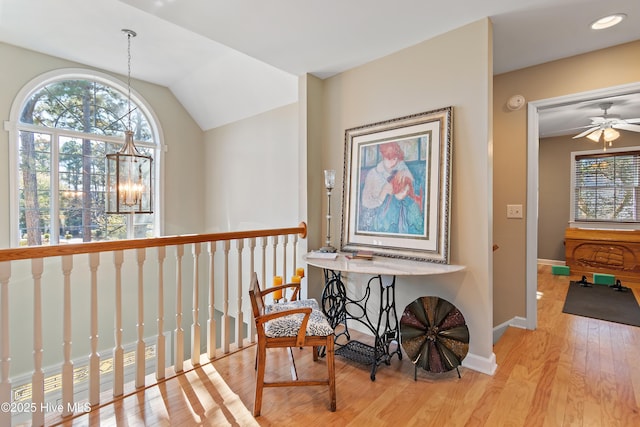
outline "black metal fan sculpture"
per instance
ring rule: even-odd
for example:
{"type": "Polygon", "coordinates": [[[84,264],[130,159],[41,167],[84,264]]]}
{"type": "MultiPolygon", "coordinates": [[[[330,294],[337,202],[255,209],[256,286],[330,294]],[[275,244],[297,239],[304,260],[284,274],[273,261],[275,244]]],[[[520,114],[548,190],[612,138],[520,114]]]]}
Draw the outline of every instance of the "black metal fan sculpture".
{"type": "Polygon", "coordinates": [[[406,307],[400,321],[401,345],[414,364],[415,368],[414,379],[417,379],[417,366],[421,367],[428,372],[441,373],[456,369],[460,378],[458,367],[468,352],[469,332],[463,315],[454,305],[447,301],[438,297],[424,296],[415,300],[406,307]]]}

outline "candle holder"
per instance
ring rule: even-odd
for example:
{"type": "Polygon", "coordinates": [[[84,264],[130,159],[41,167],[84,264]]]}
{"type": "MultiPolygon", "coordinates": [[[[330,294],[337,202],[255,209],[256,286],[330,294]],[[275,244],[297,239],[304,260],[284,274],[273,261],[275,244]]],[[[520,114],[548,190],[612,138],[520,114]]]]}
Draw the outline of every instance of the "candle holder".
{"type": "Polygon", "coordinates": [[[319,252],[336,253],[336,248],[331,245],[330,229],[331,225],[331,193],[335,185],[335,170],[324,170],[325,183],[325,187],[327,191],[327,212],[326,216],[327,220],[327,232],[325,246],[321,247],[319,252]]]}

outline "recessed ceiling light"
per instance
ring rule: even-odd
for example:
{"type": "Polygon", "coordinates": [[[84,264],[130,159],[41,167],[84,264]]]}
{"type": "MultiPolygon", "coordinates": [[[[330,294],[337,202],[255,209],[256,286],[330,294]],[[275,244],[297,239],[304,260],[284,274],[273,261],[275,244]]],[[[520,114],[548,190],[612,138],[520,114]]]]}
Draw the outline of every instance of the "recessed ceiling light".
{"type": "Polygon", "coordinates": [[[617,13],[603,17],[595,21],[591,25],[591,29],[598,30],[609,28],[618,24],[626,18],[626,14],[621,13],[617,13]]]}

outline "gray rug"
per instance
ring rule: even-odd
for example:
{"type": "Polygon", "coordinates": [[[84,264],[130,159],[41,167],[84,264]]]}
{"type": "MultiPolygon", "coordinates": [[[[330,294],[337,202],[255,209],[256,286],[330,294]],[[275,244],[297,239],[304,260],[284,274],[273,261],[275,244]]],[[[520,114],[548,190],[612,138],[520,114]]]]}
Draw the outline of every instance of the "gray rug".
{"type": "Polygon", "coordinates": [[[593,285],[590,287],[583,287],[577,282],[571,281],[564,305],[563,312],[576,315],[635,326],[640,326],[640,307],[637,302],[632,291],[622,292],[616,291],[608,286],[604,285],[593,285]]]}

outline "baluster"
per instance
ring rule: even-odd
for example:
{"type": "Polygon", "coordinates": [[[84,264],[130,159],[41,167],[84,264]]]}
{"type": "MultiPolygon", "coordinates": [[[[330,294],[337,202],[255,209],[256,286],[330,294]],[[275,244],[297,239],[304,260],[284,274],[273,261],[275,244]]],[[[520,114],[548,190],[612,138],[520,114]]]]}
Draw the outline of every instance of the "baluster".
{"type": "Polygon", "coordinates": [[[261,268],[262,266],[261,275],[261,282],[263,287],[266,287],[267,282],[266,281],[266,252],[268,237],[265,236],[260,238],[261,246],[261,268]]]}
{"type": "Polygon", "coordinates": [[[293,262],[292,275],[295,275],[297,270],[297,255],[298,235],[294,233],[293,238],[292,247],[293,253],[292,264],[293,262]]]}
{"type": "Polygon", "coordinates": [[[97,272],[99,264],[100,253],[91,253],[89,256],[89,263],[91,275],[90,306],[90,314],[91,318],[90,323],[90,341],[91,353],[89,359],[89,404],[93,406],[99,404],[100,384],[100,357],[98,353],[98,306],[97,283],[97,272]]]}
{"type": "Polygon", "coordinates": [[[222,343],[223,353],[225,354],[229,353],[229,345],[230,339],[229,334],[230,324],[229,309],[228,311],[229,301],[228,303],[229,295],[228,289],[229,285],[229,260],[230,242],[226,239],[223,243],[224,257],[224,266],[223,289],[223,298],[222,331],[222,343]]]}
{"type": "Polygon", "coordinates": [[[179,244],[176,248],[176,319],[175,342],[176,340],[175,349],[175,357],[174,368],[175,372],[183,372],[184,356],[184,332],[182,326],[182,318],[183,314],[182,305],[182,259],[184,255],[184,246],[179,244]]]}
{"type": "Polygon", "coordinates": [[[62,416],[68,416],[72,414],[74,387],[73,368],[73,363],[71,359],[72,342],[71,303],[71,282],[70,277],[73,266],[73,255],[66,255],[61,258],[64,279],[63,302],[63,349],[64,359],[62,367],[62,403],[63,407],[62,416]]]}
{"type": "Polygon", "coordinates": [[[163,266],[166,255],[166,246],[160,246],[157,248],[158,270],[158,303],[157,332],[158,330],[156,345],[156,379],[160,380],[165,378],[166,365],[165,342],[166,342],[164,332],[164,275],[163,266]]]}
{"type": "Polygon", "coordinates": [[[210,360],[215,358],[216,346],[216,332],[215,309],[215,292],[214,281],[215,283],[214,268],[215,262],[214,258],[216,247],[216,242],[208,242],[207,247],[209,254],[209,284],[208,307],[207,336],[207,355],[210,360]]]}
{"type": "MultiPolygon", "coordinates": [[[[1,351],[0,356],[0,403],[4,403],[11,402],[11,384],[9,376],[10,370],[10,360],[9,309],[9,281],[11,274],[11,262],[0,262],[0,347],[1,351]]],[[[11,411],[0,411],[0,426],[11,426],[11,411]]]]}
{"type": "MultiPolygon", "coordinates": [[[[250,257],[250,267],[248,271],[251,273],[255,271],[255,255],[256,241],[255,237],[249,239],[250,257]]],[[[250,342],[253,343],[255,342],[255,338],[256,332],[255,323],[253,319],[252,309],[250,309],[250,316],[252,321],[248,322],[248,330],[249,330],[248,334],[250,342]]]]}
{"type": "MultiPolygon", "coordinates": [[[[291,277],[287,277],[287,251],[288,239],[288,235],[284,235],[283,238],[283,270],[282,268],[283,276],[283,283],[289,283],[291,277]]],[[[286,294],[287,289],[284,289],[283,292],[283,301],[287,301],[286,294]]]]}
{"type": "Polygon", "coordinates": [[[34,371],[32,377],[32,403],[36,409],[32,414],[32,426],[44,426],[44,413],[43,409],[44,397],[44,373],[42,367],[43,350],[42,311],[42,293],[41,280],[43,272],[43,258],[31,259],[31,267],[34,286],[34,311],[33,340],[34,371]]]}
{"type": "Polygon", "coordinates": [[[136,250],[137,255],[138,273],[138,312],[137,335],[136,358],[136,374],[135,387],[138,388],[144,387],[145,383],[145,353],[144,330],[144,306],[143,269],[146,256],[144,247],[136,250]]]}
{"type": "Polygon", "coordinates": [[[115,344],[113,351],[113,396],[115,397],[123,395],[124,389],[124,356],[123,339],[122,316],[122,267],[124,260],[124,256],[123,251],[113,251],[113,261],[115,269],[115,302],[114,325],[115,344]]]}
{"type": "Polygon", "coordinates": [[[237,302],[236,325],[236,344],[238,348],[243,348],[243,318],[242,303],[243,299],[242,294],[242,253],[244,246],[244,241],[245,240],[241,239],[236,240],[238,261],[237,263],[238,267],[237,282],[237,302]]]}
{"type": "Polygon", "coordinates": [[[199,310],[199,256],[201,252],[201,247],[200,243],[194,243],[192,248],[193,258],[193,290],[192,288],[193,295],[192,308],[193,322],[191,328],[191,340],[192,344],[191,349],[191,362],[193,366],[200,365],[200,333],[199,310]]]}

